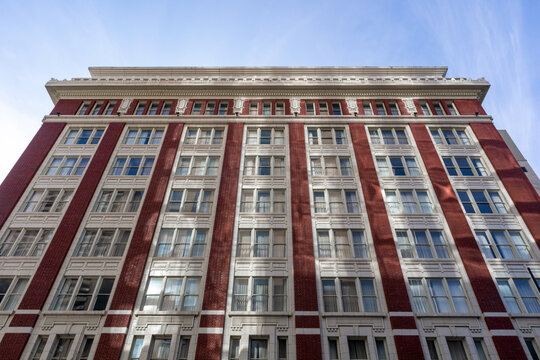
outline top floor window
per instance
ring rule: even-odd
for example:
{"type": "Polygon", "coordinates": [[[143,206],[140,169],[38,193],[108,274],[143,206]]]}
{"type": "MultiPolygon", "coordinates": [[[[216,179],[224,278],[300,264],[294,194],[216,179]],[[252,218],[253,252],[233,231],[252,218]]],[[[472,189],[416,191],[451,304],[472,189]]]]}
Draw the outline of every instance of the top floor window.
{"type": "Polygon", "coordinates": [[[306,115],[342,115],[341,105],[339,101],[330,101],[322,100],[320,101],[306,101],[305,103],[306,111],[306,115]],[[331,113],[329,112],[331,108],[331,113]]]}
{"type": "Polygon", "coordinates": [[[210,145],[217,145],[222,143],[223,141],[224,132],[223,128],[188,128],[184,141],[184,144],[210,145]]]}
{"type": "Polygon", "coordinates": [[[432,104],[434,109],[435,115],[444,115],[444,112],[440,102],[436,101],[433,101],[432,104]]]}
{"type": "Polygon", "coordinates": [[[228,103],[226,102],[220,102],[219,105],[218,111],[218,115],[227,115],[228,107],[228,103]]]}
{"type": "Polygon", "coordinates": [[[424,101],[425,102],[420,102],[420,106],[424,115],[432,115],[431,111],[428,104],[424,101]]]}
{"type": "Polygon", "coordinates": [[[78,144],[82,145],[89,144],[98,144],[103,134],[104,130],[103,128],[89,128],[77,129],[72,128],[68,132],[64,140],[63,144],[78,144]]]}
{"type": "Polygon", "coordinates": [[[116,102],[108,102],[106,107],[103,113],[103,115],[112,115],[114,109],[116,105],[116,102]]]}
{"type": "Polygon", "coordinates": [[[139,101],[137,104],[134,114],[135,115],[143,115],[146,107],[147,103],[146,101],[139,101]]]}
{"type": "Polygon", "coordinates": [[[212,115],[214,114],[215,106],[215,102],[210,102],[210,101],[206,103],[206,107],[204,113],[204,115],[212,115]]]}
{"type": "Polygon", "coordinates": [[[169,115],[171,114],[172,102],[168,101],[166,102],[164,102],[161,112],[161,115],[169,115]]]}
{"type": "Polygon", "coordinates": [[[448,128],[431,128],[430,130],[433,140],[435,144],[454,145],[470,145],[471,143],[464,129],[448,128]]]}
{"type": "Polygon", "coordinates": [[[95,103],[93,108],[91,112],[91,115],[98,115],[103,106],[103,101],[99,101],[95,103]]]}
{"type": "Polygon", "coordinates": [[[391,113],[391,115],[400,115],[399,109],[396,103],[394,102],[389,102],[389,106],[391,113]]]}
{"type": "Polygon", "coordinates": [[[454,104],[452,101],[446,101],[446,105],[451,116],[452,115],[458,115],[458,113],[454,104]]]}
{"type": "Polygon", "coordinates": [[[202,111],[202,102],[196,101],[198,102],[194,102],[192,107],[191,114],[192,115],[201,115],[202,111]]]}
{"type": "Polygon", "coordinates": [[[387,115],[385,107],[383,102],[376,102],[376,108],[378,115],[387,115]]]}
{"type": "Polygon", "coordinates": [[[86,101],[80,106],[80,107],[77,113],[77,115],[85,115],[88,110],[90,106],[90,102],[86,101]]]}
{"type": "Polygon", "coordinates": [[[341,145],[345,145],[346,143],[345,130],[338,128],[309,128],[308,131],[309,145],[324,145],[328,144],[341,145]]]}
{"type": "Polygon", "coordinates": [[[272,145],[284,145],[284,128],[248,128],[247,133],[247,144],[272,145]]]}
{"type": "Polygon", "coordinates": [[[387,145],[404,144],[408,144],[407,136],[404,129],[396,128],[370,128],[369,133],[372,144],[383,144],[387,145]]]}
{"type": "Polygon", "coordinates": [[[342,112],[341,107],[339,102],[332,102],[332,109],[333,115],[342,115],[342,112]]]}
{"type": "Polygon", "coordinates": [[[364,101],[363,100],[362,105],[364,112],[365,115],[373,115],[373,111],[371,105],[372,104],[368,101],[364,101]]]}

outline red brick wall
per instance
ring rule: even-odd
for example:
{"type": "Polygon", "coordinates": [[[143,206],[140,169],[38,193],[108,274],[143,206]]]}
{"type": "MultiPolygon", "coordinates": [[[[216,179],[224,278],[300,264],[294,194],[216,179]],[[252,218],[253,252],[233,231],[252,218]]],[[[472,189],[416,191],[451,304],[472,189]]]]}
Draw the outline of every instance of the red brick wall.
{"type": "Polygon", "coordinates": [[[34,137],[14,166],[0,186],[0,228],[1,228],[32,180],[65,126],[65,123],[44,123],[34,137]]]}
{"type": "MultiPolygon", "coordinates": [[[[109,125],[80,183],[39,265],[35,275],[32,279],[22,299],[18,309],[31,310],[41,310],[56,279],[88,206],[124,127],[124,123],[115,123],[109,125]]],[[[0,353],[15,352],[22,352],[27,339],[27,334],[13,334],[8,337],[4,336],[0,345],[0,353]],[[19,349],[13,349],[14,345],[10,340],[17,336],[26,337],[25,341],[19,340],[14,342],[23,347],[19,349]]],[[[16,313],[12,319],[10,327],[27,326],[28,316],[16,313]]]]}
{"type": "MultiPolygon", "coordinates": [[[[213,310],[225,310],[226,306],[231,253],[238,184],[243,135],[243,123],[230,123],[228,129],[221,178],[210,251],[210,255],[202,307],[202,311],[213,310]]],[[[204,360],[219,359],[221,356],[222,334],[199,334],[197,342],[196,359],[204,360]]],[[[201,317],[201,324],[214,325],[223,328],[224,321],[219,319],[222,315],[203,315],[201,317]]]]}
{"type": "Polygon", "coordinates": [[[486,115],[486,113],[479,101],[475,99],[454,99],[453,102],[457,109],[460,115],[475,115],[476,112],[479,112],[479,115],[486,115]]]}
{"type": "Polygon", "coordinates": [[[84,100],[78,99],[62,99],[57,102],[55,106],[51,112],[50,115],[57,115],[57,111],[58,113],[59,111],[60,115],[75,115],[82,104],[84,100]]]}

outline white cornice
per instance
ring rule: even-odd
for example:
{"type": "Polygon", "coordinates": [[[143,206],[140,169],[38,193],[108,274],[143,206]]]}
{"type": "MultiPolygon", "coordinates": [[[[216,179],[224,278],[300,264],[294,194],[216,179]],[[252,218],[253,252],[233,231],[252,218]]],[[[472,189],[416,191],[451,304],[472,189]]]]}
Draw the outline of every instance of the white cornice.
{"type": "Polygon", "coordinates": [[[446,77],[447,67],[425,67],[421,66],[399,67],[390,67],[89,67],[89,72],[93,78],[144,77],[244,77],[270,76],[275,77],[332,76],[379,77],[446,77]]]}

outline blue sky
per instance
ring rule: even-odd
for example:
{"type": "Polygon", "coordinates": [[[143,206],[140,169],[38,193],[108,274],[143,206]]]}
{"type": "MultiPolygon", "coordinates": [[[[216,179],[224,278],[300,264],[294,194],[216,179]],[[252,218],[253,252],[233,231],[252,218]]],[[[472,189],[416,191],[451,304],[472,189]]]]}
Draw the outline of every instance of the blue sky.
{"type": "Polygon", "coordinates": [[[53,77],[58,79],[89,76],[87,66],[423,66],[449,66],[448,76],[476,78],[485,77],[492,85],[484,103],[487,113],[493,115],[497,128],[506,128],[536,171],[540,171],[540,156],[538,141],[540,126],[534,115],[540,92],[540,26],[537,18],[540,8],[540,1],[438,1],[281,1],[103,1],[79,0],[61,1],[3,0],[0,18],[0,131],[0,181],[5,177],[40,125],[42,117],[52,109],[52,103],[44,87],[45,82],[53,77]]]}

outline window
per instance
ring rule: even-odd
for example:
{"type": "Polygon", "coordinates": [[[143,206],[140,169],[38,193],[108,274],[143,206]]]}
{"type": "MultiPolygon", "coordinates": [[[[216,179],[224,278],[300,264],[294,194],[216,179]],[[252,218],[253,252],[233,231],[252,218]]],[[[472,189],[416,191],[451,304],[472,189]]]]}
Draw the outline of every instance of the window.
{"type": "Polygon", "coordinates": [[[240,338],[235,337],[231,337],[230,341],[229,350],[229,360],[240,360],[240,338]]]}
{"type": "Polygon", "coordinates": [[[10,311],[15,309],[23,295],[29,280],[28,278],[12,277],[2,277],[0,280],[0,311],[10,311]]]}
{"type": "Polygon", "coordinates": [[[331,144],[336,145],[343,145],[347,144],[344,129],[328,128],[308,128],[309,145],[327,145],[331,144]]]}
{"type": "Polygon", "coordinates": [[[80,107],[77,113],[77,115],[85,115],[89,108],[90,104],[90,102],[83,102],[83,103],[80,107]]]}
{"type": "Polygon", "coordinates": [[[430,360],[439,360],[440,358],[438,349],[437,340],[435,339],[426,339],[427,344],[430,357],[430,360]]]}
{"type": "Polygon", "coordinates": [[[326,101],[319,101],[318,104],[319,109],[319,113],[316,115],[329,115],[328,104],[326,101]]]}
{"type": "Polygon", "coordinates": [[[378,172],[380,176],[420,176],[420,171],[416,161],[414,157],[377,157],[376,160],[378,172]]]}
{"type": "Polygon", "coordinates": [[[218,115],[227,115],[228,107],[228,102],[224,101],[225,102],[220,102],[219,105],[218,111],[218,115]]]}
{"type": "Polygon", "coordinates": [[[457,193],[463,207],[466,213],[470,213],[489,214],[493,213],[497,214],[506,214],[507,212],[506,206],[503,201],[498,191],[488,190],[458,190],[457,193]]]}
{"type": "Polygon", "coordinates": [[[479,338],[475,338],[477,339],[474,339],[474,343],[475,347],[478,357],[479,360],[488,360],[487,352],[486,352],[484,343],[483,339],[479,338]]]}
{"type": "Polygon", "coordinates": [[[286,204],[285,199],[285,189],[244,189],[242,192],[241,205],[240,212],[254,213],[252,212],[261,213],[285,213],[286,204]]]}
{"type": "Polygon", "coordinates": [[[247,144],[270,145],[284,145],[284,128],[248,128],[247,133],[247,144]]]}
{"type": "Polygon", "coordinates": [[[383,102],[376,102],[376,106],[377,114],[380,115],[387,115],[385,107],[383,102]]]}
{"type": "Polygon", "coordinates": [[[534,284],[530,279],[499,279],[497,282],[498,288],[501,295],[506,306],[507,311],[510,313],[540,313],[540,303],[537,286],[540,285],[540,281],[536,280],[537,284],[534,284]]]}
{"type": "Polygon", "coordinates": [[[350,278],[328,279],[322,278],[322,286],[324,309],[325,312],[378,312],[377,298],[373,279],[362,279],[350,278]]]}
{"type": "Polygon", "coordinates": [[[368,358],[366,347],[365,340],[361,340],[352,338],[348,338],[348,342],[349,356],[351,360],[367,360],[368,358]]]}
{"type": "Polygon", "coordinates": [[[160,144],[163,136],[164,130],[161,128],[132,128],[128,130],[124,143],[129,145],[132,144],[142,145],[153,144],[160,144]]]}
{"type": "Polygon", "coordinates": [[[394,128],[370,128],[369,133],[372,144],[383,144],[387,145],[404,144],[408,144],[407,136],[404,129],[394,128]]]}
{"type": "Polygon", "coordinates": [[[184,143],[185,144],[210,145],[217,145],[222,144],[224,132],[223,128],[188,128],[185,136],[184,143]]]}
{"type": "Polygon", "coordinates": [[[413,299],[414,308],[416,312],[423,313],[431,312],[438,313],[466,313],[470,311],[468,301],[459,279],[409,279],[409,285],[413,299]]]}
{"type": "Polygon", "coordinates": [[[67,311],[65,310],[86,311],[92,310],[97,311],[105,310],[111,293],[114,282],[114,278],[86,277],[65,277],[62,282],[61,286],[59,287],[51,305],[50,310],[67,311]]]}
{"type": "Polygon", "coordinates": [[[123,229],[85,229],[80,239],[74,252],[73,256],[78,257],[116,257],[123,256],[128,241],[130,236],[131,230],[123,229]]]}
{"type": "Polygon", "coordinates": [[[528,350],[533,360],[539,360],[540,358],[538,349],[534,339],[524,339],[528,350]]]}
{"type": "Polygon", "coordinates": [[[385,190],[385,202],[390,213],[393,214],[397,214],[401,213],[408,214],[429,213],[433,213],[433,206],[427,191],[425,190],[385,190]]]}
{"type": "Polygon", "coordinates": [[[172,190],[166,210],[168,212],[181,212],[204,213],[211,212],[214,190],[204,189],[187,189],[183,190],[172,190]]]}
{"type": "Polygon", "coordinates": [[[98,144],[103,134],[104,130],[103,128],[97,128],[93,129],[70,129],[67,134],[64,140],[63,144],[76,144],[81,145],[90,144],[95,145],[93,144],[98,144]]]}
{"type": "Polygon", "coordinates": [[[236,256],[239,257],[256,257],[261,258],[276,257],[280,257],[282,258],[286,256],[286,229],[240,229],[238,233],[237,249],[236,256]]]}
{"type": "Polygon", "coordinates": [[[272,106],[271,102],[265,102],[267,101],[263,102],[262,111],[262,115],[271,115],[272,113],[272,106]]]}
{"type": "Polygon", "coordinates": [[[334,338],[330,338],[328,339],[329,351],[329,359],[332,360],[339,360],[339,350],[338,339],[334,338]]]}
{"type": "Polygon", "coordinates": [[[532,259],[531,253],[522,236],[521,232],[517,231],[501,230],[492,230],[490,231],[483,230],[475,232],[477,241],[480,248],[485,257],[489,259],[495,258],[506,259],[532,259]]]}
{"type": "Polygon", "coordinates": [[[158,311],[196,311],[199,293],[199,285],[200,279],[195,277],[149,277],[141,307],[141,310],[153,312],[158,311]]]}
{"type": "Polygon", "coordinates": [[[363,230],[331,229],[325,230],[321,229],[317,231],[319,255],[320,258],[368,258],[367,246],[363,230]]]}
{"type": "Polygon", "coordinates": [[[116,106],[116,102],[108,102],[106,107],[102,115],[112,115],[113,113],[113,111],[116,106]]]}
{"type": "Polygon", "coordinates": [[[341,106],[339,102],[333,102],[331,103],[333,115],[342,115],[341,106]]]}
{"type": "Polygon", "coordinates": [[[284,157],[280,156],[246,156],[244,164],[244,176],[285,176],[285,161],[284,157]]]}
{"type": "Polygon", "coordinates": [[[103,102],[101,101],[99,101],[95,103],[93,108],[90,114],[91,115],[98,115],[100,111],[103,106],[103,102]]]}
{"type": "Polygon", "coordinates": [[[249,104],[249,115],[258,115],[258,106],[259,102],[257,101],[250,101],[249,104]]]}
{"type": "Polygon", "coordinates": [[[390,102],[388,103],[391,113],[391,115],[400,115],[399,109],[396,103],[394,102],[390,102]]]}
{"type": "Polygon", "coordinates": [[[217,176],[219,167],[219,157],[213,156],[181,156],[179,160],[177,169],[176,170],[176,175],[181,176],[217,176]]]}
{"type": "Polygon", "coordinates": [[[97,212],[137,212],[138,210],[144,194],[144,190],[140,189],[103,189],[100,194],[96,202],[92,211],[97,212]]]}
{"type": "Polygon", "coordinates": [[[450,115],[454,115],[452,116],[458,115],[457,109],[452,101],[447,101],[446,104],[447,107],[450,115]]]}
{"type": "Polygon", "coordinates": [[[181,336],[180,339],[178,356],[178,360],[186,360],[188,359],[190,340],[192,339],[188,336],[181,336]]]}
{"type": "Polygon", "coordinates": [[[486,176],[488,175],[482,162],[480,158],[470,157],[443,157],[443,162],[449,175],[452,176],[486,176]]]}
{"type": "Polygon", "coordinates": [[[150,355],[149,360],[168,360],[171,344],[171,337],[166,337],[158,336],[160,337],[153,336],[150,347],[150,355]]]}
{"type": "Polygon", "coordinates": [[[134,337],[131,352],[129,358],[131,360],[136,360],[140,359],[144,341],[144,337],[134,337]]]}
{"type": "Polygon", "coordinates": [[[311,171],[313,176],[353,176],[352,169],[351,161],[349,157],[324,156],[322,157],[316,156],[318,157],[311,157],[311,171]]]}
{"type": "Polygon", "coordinates": [[[288,340],[287,337],[278,337],[277,341],[277,345],[278,349],[277,350],[278,356],[278,360],[284,360],[288,359],[287,352],[287,348],[288,348],[287,344],[288,340]]]}
{"type": "Polygon", "coordinates": [[[46,189],[33,189],[20,209],[21,212],[62,212],[71,199],[73,194],[73,190],[69,189],[58,190],[46,189]]]}
{"type": "Polygon", "coordinates": [[[444,115],[444,112],[440,102],[436,101],[432,101],[432,103],[434,110],[434,115],[444,115]]]}
{"type": "Polygon", "coordinates": [[[469,358],[467,355],[462,339],[447,339],[447,343],[450,354],[452,360],[468,360],[469,358]]]}
{"type": "Polygon", "coordinates": [[[110,175],[117,176],[138,176],[136,175],[145,176],[150,175],[154,161],[154,157],[117,157],[115,161],[111,170],[110,175]]]}
{"type": "Polygon", "coordinates": [[[431,111],[428,104],[424,101],[425,102],[420,102],[420,106],[424,115],[432,115],[431,111]]]}
{"type": "Polygon", "coordinates": [[[202,111],[202,102],[194,102],[193,105],[191,112],[191,115],[201,115],[202,111]]]}
{"type": "Polygon", "coordinates": [[[94,339],[94,337],[92,336],[84,336],[83,340],[78,353],[77,360],[86,360],[90,359],[90,350],[91,350],[94,339]]]}
{"type": "Polygon", "coordinates": [[[430,259],[434,258],[443,259],[449,259],[449,253],[447,243],[441,230],[415,230],[396,230],[396,236],[400,253],[403,258],[409,258],[430,259]]]}
{"type": "Polygon", "coordinates": [[[51,176],[58,175],[62,176],[77,175],[82,175],[85,169],[89,162],[90,158],[88,157],[53,157],[47,168],[44,172],[44,175],[51,176]]]}
{"type": "Polygon", "coordinates": [[[57,337],[54,345],[52,349],[52,355],[49,360],[67,360],[71,347],[73,343],[73,337],[69,336],[62,336],[57,337]]]}
{"type": "Polygon", "coordinates": [[[454,128],[431,128],[430,130],[433,140],[435,144],[454,145],[470,145],[471,143],[464,129],[454,128]]]}
{"type": "Polygon", "coordinates": [[[204,115],[214,115],[215,106],[215,102],[212,102],[208,101],[207,103],[206,101],[206,106],[205,110],[204,115]]]}
{"type": "Polygon", "coordinates": [[[250,338],[249,349],[249,360],[267,360],[268,358],[268,340],[266,339],[254,339],[250,338]]]}
{"type": "Polygon", "coordinates": [[[279,277],[254,277],[252,278],[235,278],[233,286],[233,290],[232,311],[275,312],[282,312],[287,310],[287,278],[279,277]]]}
{"type": "Polygon", "coordinates": [[[355,190],[349,190],[330,189],[326,190],[313,190],[315,213],[323,213],[342,214],[346,213],[355,214],[359,213],[359,209],[357,195],[355,190]]]}
{"type": "Polygon", "coordinates": [[[306,115],[315,115],[315,105],[313,101],[306,101],[306,115]]]}
{"type": "Polygon", "coordinates": [[[155,254],[154,257],[203,257],[205,249],[208,230],[204,229],[187,229],[179,228],[177,229],[162,229],[159,236],[155,254]]]}
{"type": "Polygon", "coordinates": [[[156,115],[158,110],[159,104],[160,103],[156,101],[152,101],[154,102],[151,102],[148,112],[148,115],[156,115]]]}
{"type": "Polygon", "coordinates": [[[143,115],[146,107],[146,101],[139,101],[137,105],[135,110],[134,115],[143,115]]]}
{"type": "Polygon", "coordinates": [[[172,102],[168,101],[166,102],[164,102],[161,112],[161,115],[169,115],[171,114],[172,102]]]}
{"type": "Polygon", "coordinates": [[[275,115],[285,115],[285,106],[284,102],[279,101],[275,103],[275,115]]]}
{"type": "Polygon", "coordinates": [[[46,344],[48,340],[48,336],[38,336],[38,337],[34,346],[30,357],[29,360],[38,360],[40,359],[46,344]]]}
{"type": "Polygon", "coordinates": [[[362,105],[364,112],[365,115],[373,115],[373,111],[371,105],[372,104],[368,101],[364,101],[362,104],[362,105]]]}
{"type": "Polygon", "coordinates": [[[5,234],[0,244],[0,256],[41,256],[44,252],[47,245],[51,239],[54,231],[53,229],[9,229],[5,234]]]}
{"type": "Polygon", "coordinates": [[[376,338],[375,342],[377,353],[378,360],[388,360],[387,350],[386,347],[386,343],[385,339],[381,338],[377,339],[376,338]]]}

